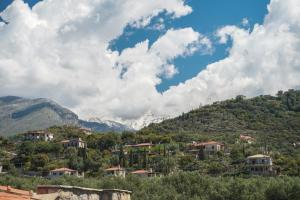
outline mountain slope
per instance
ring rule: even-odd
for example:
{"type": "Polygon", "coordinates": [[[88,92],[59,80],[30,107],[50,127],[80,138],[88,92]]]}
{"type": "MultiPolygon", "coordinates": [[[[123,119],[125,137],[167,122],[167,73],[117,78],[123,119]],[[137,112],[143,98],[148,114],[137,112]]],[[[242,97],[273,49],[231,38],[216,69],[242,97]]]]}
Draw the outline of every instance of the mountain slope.
{"type": "Polygon", "coordinates": [[[89,122],[79,119],[77,115],[71,111],[48,99],[27,99],[19,97],[11,96],[7,96],[5,97],[0,97],[0,135],[10,135],[27,131],[31,130],[44,129],[52,126],[69,125],[80,126],[90,128],[95,131],[119,131],[128,130],[128,127],[114,126],[110,123],[110,124],[95,122],[89,122]]]}
{"type": "Polygon", "coordinates": [[[214,103],[214,104],[201,107],[198,109],[193,110],[178,117],[155,124],[151,124],[139,131],[144,134],[151,133],[167,134],[170,133],[209,133],[254,132],[289,132],[300,136],[300,91],[290,90],[284,93],[280,91],[276,97],[270,96],[269,95],[254,97],[256,98],[246,99],[242,96],[238,96],[234,99],[214,103]]]}

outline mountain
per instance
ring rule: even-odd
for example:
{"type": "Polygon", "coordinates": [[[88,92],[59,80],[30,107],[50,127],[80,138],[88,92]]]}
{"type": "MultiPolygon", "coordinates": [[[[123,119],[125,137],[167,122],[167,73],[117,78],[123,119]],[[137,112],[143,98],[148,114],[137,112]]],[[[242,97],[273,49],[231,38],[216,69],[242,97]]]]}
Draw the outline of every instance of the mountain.
{"type": "Polygon", "coordinates": [[[277,96],[263,95],[248,99],[243,96],[238,96],[234,99],[230,99],[225,101],[216,102],[210,105],[207,105],[183,114],[175,118],[166,120],[160,123],[153,123],[139,131],[138,133],[147,134],[153,133],[160,134],[182,134],[186,133],[197,134],[211,134],[215,133],[219,134],[228,133],[260,133],[265,134],[269,133],[274,134],[279,133],[292,134],[300,139],[300,90],[290,90],[285,92],[279,91],[277,96]]]}
{"type": "Polygon", "coordinates": [[[116,131],[131,130],[124,125],[118,123],[114,124],[110,122],[108,125],[108,123],[97,121],[99,122],[86,121],[79,119],[77,115],[71,111],[61,106],[55,102],[51,100],[42,98],[34,99],[30,99],[13,96],[6,96],[4,97],[0,97],[0,135],[10,135],[25,132],[30,130],[34,130],[43,129],[56,125],[58,126],[63,125],[71,125],[83,127],[90,128],[94,131],[104,132],[109,131],[116,131]]]}
{"type": "Polygon", "coordinates": [[[121,123],[110,120],[104,120],[96,117],[94,118],[90,118],[90,119],[86,121],[80,120],[81,125],[85,127],[91,128],[96,131],[105,131],[103,132],[112,131],[120,132],[125,131],[134,131],[134,129],[121,123]]]}

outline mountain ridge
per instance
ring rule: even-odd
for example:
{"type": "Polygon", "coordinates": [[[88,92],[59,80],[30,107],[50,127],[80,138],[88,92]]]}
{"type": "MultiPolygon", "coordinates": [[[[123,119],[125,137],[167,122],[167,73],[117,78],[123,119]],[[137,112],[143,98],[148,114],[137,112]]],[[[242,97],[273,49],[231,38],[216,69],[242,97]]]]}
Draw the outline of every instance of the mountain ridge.
{"type": "Polygon", "coordinates": [[[5,96],[0,98],[0,135],[11,135],[33,130],[45,129],[52,126],[71,125],[83,127],[87,128],[91,128],[93,131],[102,132],[114,131],[119,132],[126,130],[133,130],[128,127],[119,123],[113,124],[112,122],[108,124],[104,122],[98,122],[86,121],[81,119],[74,113],[70,110],[49,99],[43,98],[29,99],[16,96],[5,96]]]}

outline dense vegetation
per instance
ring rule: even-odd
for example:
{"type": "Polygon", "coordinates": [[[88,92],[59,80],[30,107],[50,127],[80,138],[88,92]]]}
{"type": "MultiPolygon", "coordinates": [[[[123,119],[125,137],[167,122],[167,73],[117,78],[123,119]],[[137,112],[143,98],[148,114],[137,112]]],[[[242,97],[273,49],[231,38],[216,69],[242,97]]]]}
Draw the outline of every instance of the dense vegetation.
{"type": "Polygon", "coordinates": [[[74,185],[95,188],[121,188],[133,191],[132,199],[135,200],[191,200],[252,200],[300,200],[300,178],[290,177],[278,177],[274,178],[258,177],[252,178],[230,177],[219,177],[203,176],[195,172],[182,172],[160,178],[152,178],[144,179],[133,176],[128,176],[126,179],[118,178],[105,177],[101,179],[92,178],[84,179],[68,177],[52,180],[37,178],[25,178],[8,176],[2,177],[0,175],[0,185],[7,184],[20,188],[29,189],[35,189],[35,186],[41,184],[61,184],[74,185]]]}
{"type": "Polygon", "coordinates": [[[274,133],[291,133],[300,135],[300,91],[292,90],[285,92],[279,91],[276,97],[270,96],[268,95],[255,97],[247,100],[244,96],[238,96],[234,99],[214,103],[211,105],[207,105],[191,111],[173,119],[166,120],[161,123],[151,125],[141,130],[140,132],[145,134],[149,133],[157,133],[161,134],[174,133],[195,133],[199,134],[208,133],[227,133],[246,132],[253,133],[258,132],[263,134],[274,133]]]}

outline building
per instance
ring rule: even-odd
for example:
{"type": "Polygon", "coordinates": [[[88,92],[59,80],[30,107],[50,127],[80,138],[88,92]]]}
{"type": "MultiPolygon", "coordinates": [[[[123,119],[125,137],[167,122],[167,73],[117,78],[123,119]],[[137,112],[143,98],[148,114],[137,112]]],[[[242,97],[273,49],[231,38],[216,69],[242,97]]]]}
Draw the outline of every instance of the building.
{"type": "Polygon", "coordinates": [[[131,148],[144,148],[149,149],[153,146],[155,146],[151,143],[141,143],[139,144],[127,145],[124,147],[131,148]]]}
{"type": "Polygon", "coordinates": [[[38,199],[33,197],[33,194],[29,191],[22,190],[13,188],[9,186],[0,186],[0,200],[40,200],[38,199]]]}
{"type": "Polygon", "coordinates": [[[39,199],[48,200],[57,200],[74,199],[83,200],[87,199],[94,200],[130,200],[131,198],[131,191],[115,189],[100,189],[86,188],[73,186],[59,185],[44,185],[42,186],[38,186],[37,189],[36,193],[38,193],[33,196],[39,199]]]}
{"type": "Polygon", "coordinates": [[[222,143],[213,141],[208,141],[210,142],[199,142],[201,143],[193,142],[193,143],[189,145],[189,151],[192,152],[199,152],[199,150],[203,150],[204,153],[208,153],[209,154],[224,150],[224,145],[222,143]]]}
{"type": "Polygon", "coordinates": [[[50,141],[54,139],[54,134],[47,131],[42,130],[40,131],[30,131],[26,133],[24,133],[24,140],[37,141],[50,141]]]}
{"type": "Polygon", "coordinates": [[[74,186],[58,185],[43,185],[37,187],[36,192],[16,189],[9,186],[0,186],[0,200],[67,200],[65,199],[72,200],[88,200],[86,199],[93,200],[131,200],[131,191],[115,189],[98,189],[78,187],[74,186]]]}
{"type": "Polygon", "coordinates": [[[72,138],[74,139],[65,140],[61,141],[62,145],[66,148],[70,147],[81,148],[86,148],[87,146],[85,142],[80,138],[72,138]]]}
{"type": "Polygon", "coordinates": [[[67,168],[60,168],[52,170],[49,173],[48,177],[51,178],[55,178],[63,176],[71,176],[84,177],[84,173],[80,173],[76,170],[71,169],[67,168]]]}
{"type": "Polygon", "coordinates": [[[247,157],[246,161],[248,172],[249,170],[250,174],[263,175],[269,175],[273,174],[273,167],[272,158],[269,156],[260,154],[256,154],[258,155],[255,155],[247,157]]]}
{"type": "Polygon", "coordinates": [[[294,142],[293,145],[295,148],[300,148],[300,142],[294,142]]]}
{"type": "Polygon", "coordinates": [[[90,128],[81,127],[78,129],[87,135],[91,135],[92,133],[92,129],[90,128]]]}
{"type": "Polygon", "coordinates": [[[155,177],[159,174],[155,172],[154,173],[152,169],[147,170],[143,169],[139,170],[138,170],[130,172],[130,174],[132,174],[142,177],[155,177]]]}
{"type": "Polygon", "coordinates": [[[246,135],[241,134],[239,138],[241,142],[244,142],[250,144],[254,142],[255,140],[253,137],[246,135]]]}
{"type": "Polygon", "coordinates": [[[125,169],[120,167],[121,166],[116,166],[118,167],[113,167],[105,169],[105,170],[107,174],[108,175],[120,177],[124,177],[124,179],[126,175],[126,171],[125,169]]]}

